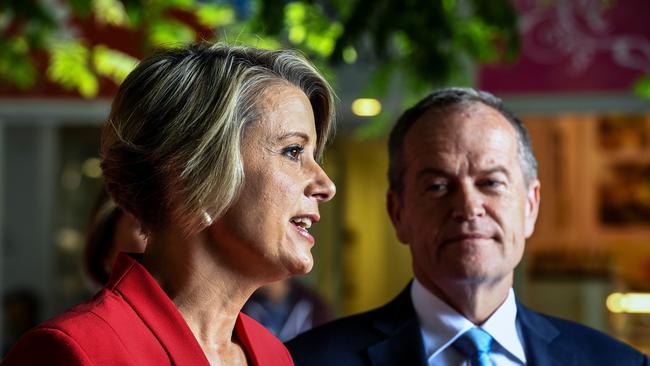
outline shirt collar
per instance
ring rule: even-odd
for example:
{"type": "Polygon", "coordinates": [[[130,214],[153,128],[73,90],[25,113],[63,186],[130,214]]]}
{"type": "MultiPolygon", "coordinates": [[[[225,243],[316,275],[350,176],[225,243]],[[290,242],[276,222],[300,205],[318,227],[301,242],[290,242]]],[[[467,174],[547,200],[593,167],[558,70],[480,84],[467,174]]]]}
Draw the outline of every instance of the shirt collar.
{"type": "Polygon", "coordinates": [[[481,327],[493,337],[496,342],[522,362],[526,361],[525,353],[523,347],[518,331],[516,320],[517,310],[514,291],[511,287],[504,302],[481,327]]]}
{"type": "MultiPolygon", "coordinates": [[[[416,314],[420,323],[423,336],[425,353],[430,360],[451,345],[458,337],[475,325],[424,287],[415,277],[411,287],[411,296],[416,314]]],[[[514,292],[511,288],[505,301],[481,327],[493,337],[497,343],[524,363],[526,358],[516,325],[516,317],[517,311],[514,292]]]]}

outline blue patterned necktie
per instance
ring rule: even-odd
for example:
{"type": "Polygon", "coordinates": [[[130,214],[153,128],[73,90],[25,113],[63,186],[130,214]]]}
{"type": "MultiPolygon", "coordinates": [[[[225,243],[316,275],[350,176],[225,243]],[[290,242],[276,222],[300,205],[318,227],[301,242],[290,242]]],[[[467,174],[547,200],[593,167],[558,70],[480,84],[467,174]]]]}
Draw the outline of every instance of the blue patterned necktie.
{"type": "Polygon", "coordinates": [[[493,338],[486,332],[479,328],[475,327],[469,330],[459,337],[452,345],[463,354],[470,362],[470,366],[494,366],[493,362],[489,359],[489,353],[493,340],[493,338]]]}

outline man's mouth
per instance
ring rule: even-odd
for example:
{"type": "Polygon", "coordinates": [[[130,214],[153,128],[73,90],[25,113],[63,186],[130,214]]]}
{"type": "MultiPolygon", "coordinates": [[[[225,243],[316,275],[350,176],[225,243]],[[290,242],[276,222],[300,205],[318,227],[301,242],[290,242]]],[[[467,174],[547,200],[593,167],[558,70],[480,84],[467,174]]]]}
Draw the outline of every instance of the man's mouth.
{"type": "Polygon", "coordinates": [[[467,241],[491,240],[492,240],[496,239],[495,238],[489,235],[477,233],[473,233],[469,234],[465,234],[455,235],[450,237],[443,241],[446,243],[449,243],[467,241]]]}

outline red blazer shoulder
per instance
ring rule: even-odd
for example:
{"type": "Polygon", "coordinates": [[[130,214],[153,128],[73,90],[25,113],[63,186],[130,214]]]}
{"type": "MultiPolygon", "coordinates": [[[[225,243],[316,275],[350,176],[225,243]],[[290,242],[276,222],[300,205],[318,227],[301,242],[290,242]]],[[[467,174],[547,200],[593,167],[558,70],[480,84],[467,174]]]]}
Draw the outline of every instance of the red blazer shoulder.
{"type": "Polygon", "coordinates": [[[169,357],[146,325],[121,298],[106,290],[102,290],[92,301],[78,305],[58,316],[32,329],[22,337],[10,351],[2,362],[2,366],[25,365],[130,365],[169,365],[169,357]]]}
{"type": "MultiPolygon", "coordinates": [[[[146,270],[135,260],[123,254],[118,257],[111,280],[91,301],[78,305],[53,319],[36,327],[21,338],[3,361],[2,366],[56,365],[82,366],[124,366],[128,365],[147,366],[185,365],[200,366],[209,366],[207,359],[184,319],[173,303],[146,270]]],[[[236,322],[235,332],[254,366],[293,366],[292,359],[283,344],[261,325],[240,312],[236,322]]]]}

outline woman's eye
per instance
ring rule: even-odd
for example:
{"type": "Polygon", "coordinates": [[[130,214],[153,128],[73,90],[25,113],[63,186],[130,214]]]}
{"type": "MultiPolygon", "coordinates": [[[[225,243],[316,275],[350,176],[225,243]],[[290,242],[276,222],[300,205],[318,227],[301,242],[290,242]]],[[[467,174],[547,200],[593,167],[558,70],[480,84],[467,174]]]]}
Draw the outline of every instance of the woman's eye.
{"type": "Polygon", "coordinates": [[[290,159],[294,160],[298,160],[303,152],[305,148],[301,145],[293,145],[284,149],[283,154],[289,157],[290,159]]]}

